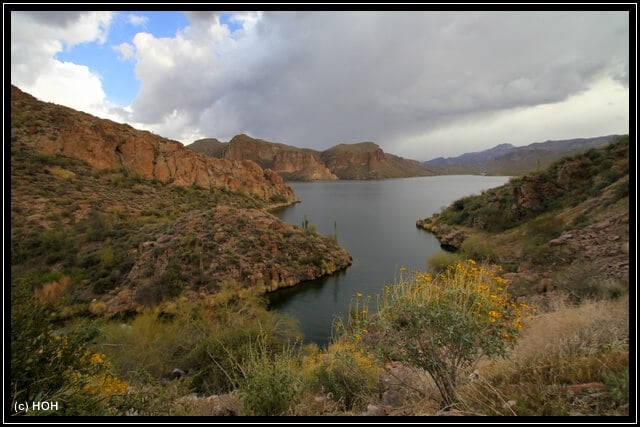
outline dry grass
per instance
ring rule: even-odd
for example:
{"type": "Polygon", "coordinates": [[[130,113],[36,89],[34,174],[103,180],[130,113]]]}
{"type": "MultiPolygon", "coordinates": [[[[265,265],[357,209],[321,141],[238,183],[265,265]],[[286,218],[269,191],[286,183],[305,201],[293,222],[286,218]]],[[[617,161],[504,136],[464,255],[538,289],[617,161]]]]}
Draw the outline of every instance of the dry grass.
{"type": "Polygon", "coordinates": [[[463,386],[460,393],[463,408],[492,415],[628,415],[628,399],[612,399],[626,389],[618,384],[608,385],[604,392],[577,396],[567,390],[567,386],[578,384],[607,382],[610,378],[623,378],[629,367],[628,349],[629,331],[629,305],[628,296],[613,300],[589,301],[577,307],[567,304],[564,297],[557,296],[550,304],[551,310],[533,317],[525,323],[519,343],[512,352],[510,359],[492,363],[485,362],[480,367],[481,376],[478,381],[463,386]]]}

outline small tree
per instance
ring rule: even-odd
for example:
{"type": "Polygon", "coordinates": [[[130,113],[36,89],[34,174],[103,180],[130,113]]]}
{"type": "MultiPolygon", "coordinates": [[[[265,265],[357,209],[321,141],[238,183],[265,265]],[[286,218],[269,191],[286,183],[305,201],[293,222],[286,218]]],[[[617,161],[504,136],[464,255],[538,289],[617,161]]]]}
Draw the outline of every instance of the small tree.
{"type": "Polygon", "coordinates": [[[456,402],[456,389],[458,377],[462,370],[471,366],[484,356],[492,358],[506,356],[508,348],[514,345],[521,328],[521,317],[526,306],[512,301],[506,290],[506,281],[499,276],[499,268],[495,266],[477,266],[473,260],[457,263],[435,277],[430,274],[416,271],[407,279],[403,278],[394,286],[386,286],[384,292],[378,299],[378,313],[371,318],[366,309],[352,310],[350,335],[355,339],[373,347],[380,356],[391,359],[402,360],[426,370],[432,377],[446,405],[456,402]]]}

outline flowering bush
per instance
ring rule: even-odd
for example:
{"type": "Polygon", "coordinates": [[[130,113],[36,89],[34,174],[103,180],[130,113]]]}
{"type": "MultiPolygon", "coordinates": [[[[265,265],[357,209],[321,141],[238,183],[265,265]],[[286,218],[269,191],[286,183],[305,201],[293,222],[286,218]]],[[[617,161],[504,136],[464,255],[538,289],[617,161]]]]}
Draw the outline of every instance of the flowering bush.
{"type": "Polygon", "coordinates": [[[499,276],[500,268],[496,266],[479,266],[472,260],[458,262],[436,276],[415,270],[409,278],[402,277],[395,286],[387,286],[378,298],[377,313],[371,317],[365,303],[356,302],[357,309],[351,311],[350,328],[349,334],[354,341],[362,342],[374,348],[380,356],[391,359],[403,360],[424,369],[431,374],[446,404],[452,404],[456,399],[456,386],[459,373],[472,365],[484,356],[492,358],[506,356],[507,350],[515,344],[522,326],[521,319],[528,307],[512,300],[506,289],[506,280],[499,276]]]}
{"type": "Polygon", "coordinates": [[[379,378],[382,372],[381,368],[375,363],[374,355],[368,353],[357,343],[338,341],[330,346],[324,359],[315,367],[313,375],[316,383],[324,393],[329,393],[337,401],[343,404],[346,410],[363,403],[362,399],[367,396],[376,396],[379,392],[379,378]]]}

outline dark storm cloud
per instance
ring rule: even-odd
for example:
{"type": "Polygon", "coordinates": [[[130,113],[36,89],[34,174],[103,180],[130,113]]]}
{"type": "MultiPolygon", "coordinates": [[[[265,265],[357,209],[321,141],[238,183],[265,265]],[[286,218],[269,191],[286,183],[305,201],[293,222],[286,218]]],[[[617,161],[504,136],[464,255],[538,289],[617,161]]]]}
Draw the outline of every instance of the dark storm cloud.
{"type": "Polygon", "coordinates": [[[20,12],[33,18],[37,22],[53,26],[66,27],[75,22],[84,14],[89,12],[75,11],[26,11],[24,12],[20,12]]]}
{"type": "Polygon", "coordinates": [[[213,14],[189,14],[192,34],[186,31],[163,52],[160,40],[141,44],[137,50],[153,47],[154,56],[138,62],[137,73],[143,84],[140,95],[133,104],[136,119],[147,122],[161,122],[176,111],[188,118],[186,123],[205,135],[226,138],[241,132],[290,144],[323,149],[337,143],[369,140],[389,144],[471,116],[562,101],[587,89],[595,80],[608,76],[628,83],[628,21],[625,13],[575,12],[266,12],[253,28],[234,38],[221,38],[205,24],[216,19],[213,14]]]}

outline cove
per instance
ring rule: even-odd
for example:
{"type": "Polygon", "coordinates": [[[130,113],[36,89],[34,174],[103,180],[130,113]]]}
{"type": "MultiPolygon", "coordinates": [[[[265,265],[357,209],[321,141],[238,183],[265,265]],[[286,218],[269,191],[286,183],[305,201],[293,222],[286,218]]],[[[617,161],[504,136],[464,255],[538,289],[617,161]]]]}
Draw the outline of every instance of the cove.
{"type": "Polygon", "coordinates": [[[339,244],[350,252],[354,263],[346,269],[331,276],[308,282],[268,294],[270,308],[288,314],[298,321],[307,341],[323,346],[330,340],[333,322],[340,318],[345,321],[349,306],[357,293],[374,296],[398,277],[400,268],[426,270],[426,260],[441,249],[436,237],[415,227],[416,220],[437,212],[457,199],[505,184],[510,177],[458,175],[361,181],[322,181],[289,183],[302,202],[273,212],[284,221],[301,226],[305,219],[322,234],[337,237],[339,244]]]}

